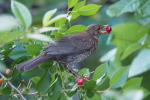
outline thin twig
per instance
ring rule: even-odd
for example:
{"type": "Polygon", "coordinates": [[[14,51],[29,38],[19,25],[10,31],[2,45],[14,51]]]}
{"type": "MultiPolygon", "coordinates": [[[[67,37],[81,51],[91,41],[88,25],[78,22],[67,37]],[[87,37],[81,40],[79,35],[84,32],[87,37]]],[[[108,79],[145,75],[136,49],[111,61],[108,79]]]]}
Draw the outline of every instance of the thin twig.
{"type": "Polygon", "coordinates": [[[92,71],[92,72],[84,74],[84,75],[88,75],[94,73],[94,71],[92,71]]]}
{"type": "MultiPolygon", "coordinates": [[[[14,89],[18,92],[23,100],[27,100],[17,88],[8,80],[7,79],[7,83],[14,89]]],[[[5,76],[1,73],[0,72],[0,76],[5,78],[5,76]]]]}
{"type": "Polygon", "coordinates": [[[37,91],[33,93],[29,93],[26,95],[35,95],[39,92],[37,91]]]}

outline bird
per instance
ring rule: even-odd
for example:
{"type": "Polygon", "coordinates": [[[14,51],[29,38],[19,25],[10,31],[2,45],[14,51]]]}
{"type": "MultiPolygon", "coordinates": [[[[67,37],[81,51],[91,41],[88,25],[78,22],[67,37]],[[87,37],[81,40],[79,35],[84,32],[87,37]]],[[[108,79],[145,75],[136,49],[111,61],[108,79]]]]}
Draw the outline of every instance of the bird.
{"type": "Polygon", "coordinates": [[[82,32],[74,33],[64,36],[58,39],[54,40],[54,43],[50,43],[42,47],[43,48],[44,48],[39,55],[27,61],[21,63],[17,65],[16,66],[17,69],[22,69],[26,71],[31,70],[38,66],[40,64],[48,60],[56,61],[57,62],[66,65],[66,66],[70,72],[71,72],[77,76],[79,75],[72,69],[72,67],[73,65],[80,62],[86,58],[93,53],[96,49],[98,45],[98,38],[101,34],[108,33],[111,31],[109,30],[103,31],[103,29],[111,29],[110,25],[103,25],[95,24],[91,24],[82,32]]]}

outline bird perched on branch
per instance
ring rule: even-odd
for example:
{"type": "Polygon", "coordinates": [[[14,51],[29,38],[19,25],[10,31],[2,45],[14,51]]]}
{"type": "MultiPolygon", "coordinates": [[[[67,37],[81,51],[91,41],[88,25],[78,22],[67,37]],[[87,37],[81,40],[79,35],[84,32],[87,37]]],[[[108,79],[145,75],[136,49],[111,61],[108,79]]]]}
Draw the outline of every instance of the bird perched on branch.
{"type": "Polygon", "coordinates": [[[110,25],[104,25],[92,24],[88,26],[84,32],[74,33],[67,35],[58,39],[54,41],[56,43],[50,43],[47,45],[43,46],[44,50],[42,50],[40,54],[34,58],[19,64],[15,67],[18,69],[22,69],[27,71],[33,69],[43,62],[48,60],[52,60],[62,64],[66,65],[69,70],[74,74],[77,76],[79,75],[70,67],[74,65],[74,64],[79,62],[86,58],[95,51],[98,44],[98,37],[102,34],[111,32],[111,28],[110,25]],[[103,29],[106,29],[106,31],[103,31],[103,29]]]}

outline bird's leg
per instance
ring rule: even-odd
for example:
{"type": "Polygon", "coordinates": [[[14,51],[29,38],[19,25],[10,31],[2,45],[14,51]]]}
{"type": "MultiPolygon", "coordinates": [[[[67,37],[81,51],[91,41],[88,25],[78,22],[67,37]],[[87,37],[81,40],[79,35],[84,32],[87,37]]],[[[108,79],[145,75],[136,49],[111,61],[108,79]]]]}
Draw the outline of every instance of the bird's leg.
{"type": "Polygon", "coordinates": [[[85,77],[78,74],[78,73],[74,71],[71,67],[67,67],[68,71],[69,71],[73,74],[78,78],[83,78],[85,77]]]}

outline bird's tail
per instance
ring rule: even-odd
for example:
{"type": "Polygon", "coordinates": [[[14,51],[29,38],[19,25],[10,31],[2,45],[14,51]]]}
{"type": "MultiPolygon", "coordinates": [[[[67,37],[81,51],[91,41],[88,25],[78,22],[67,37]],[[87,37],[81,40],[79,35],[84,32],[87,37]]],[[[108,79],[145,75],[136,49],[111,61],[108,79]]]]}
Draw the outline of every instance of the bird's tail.
{"type": "Polygon", "coordinates": [[[33,69],[39,65],[40,64],[47,60],[49,60],[51,57],[47,55],[48,56],[44,56],[40,54],[41,55],[36,56],[36,57],[24,62],[17,65],[16,68],[18,69],[22,69],[27,71],[33,69]]]}

